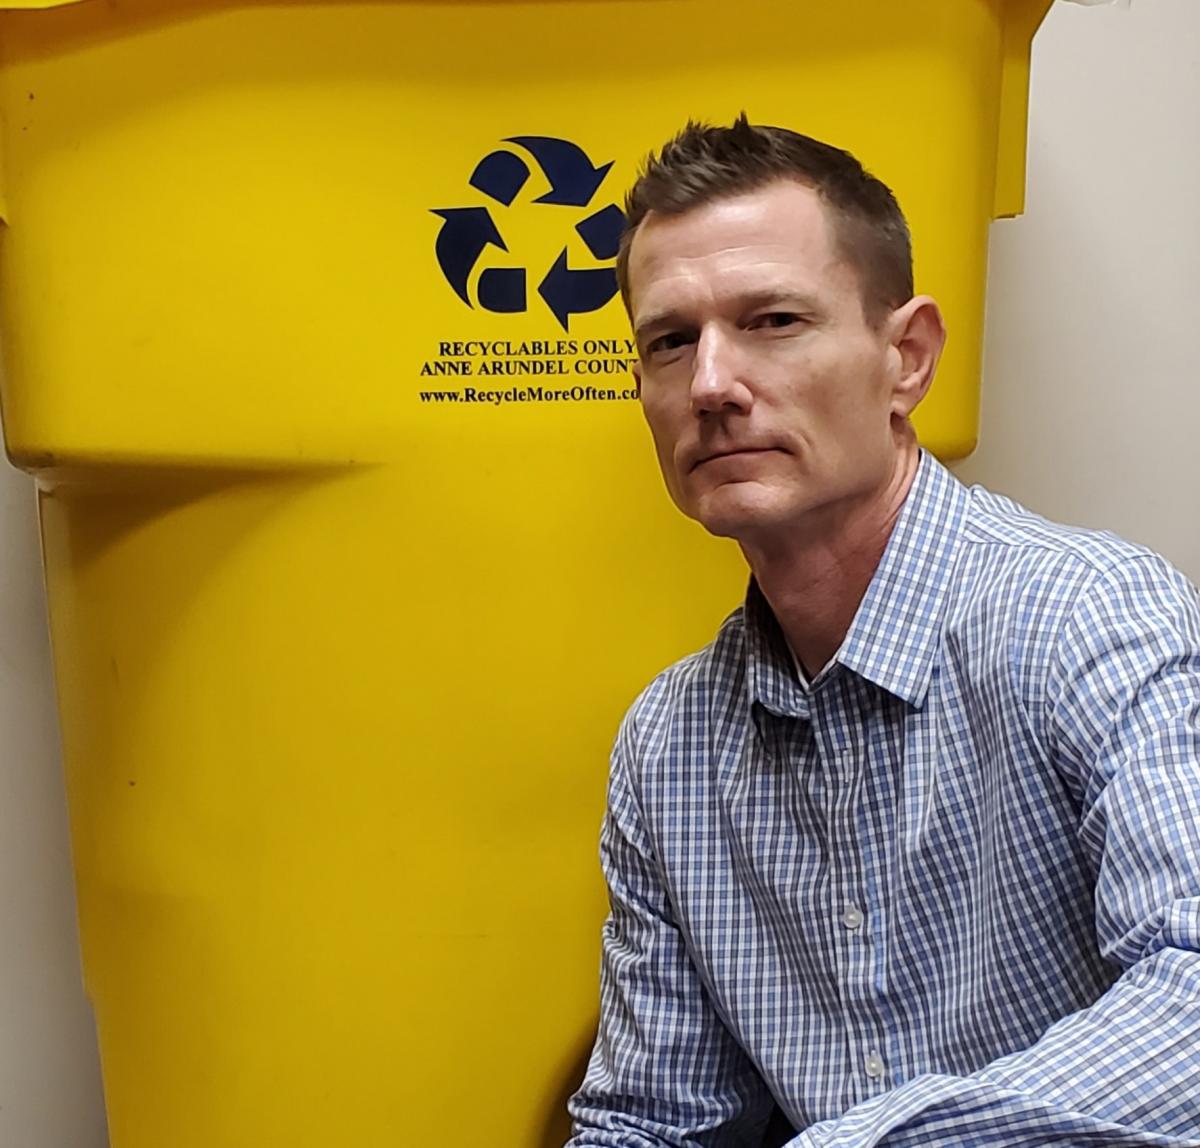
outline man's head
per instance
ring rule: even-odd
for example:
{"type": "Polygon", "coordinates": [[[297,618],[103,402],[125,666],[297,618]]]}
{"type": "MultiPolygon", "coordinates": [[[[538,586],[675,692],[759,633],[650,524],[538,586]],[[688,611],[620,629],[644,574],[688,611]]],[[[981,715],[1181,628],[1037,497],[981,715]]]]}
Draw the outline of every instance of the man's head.
{"type": "Polygon", "coordinates": [[[752,126],[743,117],[728,129],[691,124],[649,161],[627,199],[628,224],[618,259],[618,276],[638,341],[643,404],[668,488],[680,508],[716,533],[763,543],[782,530],[827,529],[854,500],[867,498],[886,481],[913,440],[908,418],[929,385],[945,334],[934,301],[913,296],[911,248],[907,226],[892,193],[848,153],[783,129],[752,126]]]}
{"type": "Polygon", "coordinates": [[[744,113],[728,128],[691,123],[655,155],[651,154],[625,200],[627,223],[617,258],[617,275],[626,309],[630,308],[628,253],[635,233],[648,214],[678,215],[709,203],[756,191],[778,180],[792,180],[817,191],[828,213],[833,240],[842,258],[858,273],[866,316],[874,324],[914,294],[911,241],[908,226],[893,193],[850,153],[788,129],[750,124],[744,113]]]}

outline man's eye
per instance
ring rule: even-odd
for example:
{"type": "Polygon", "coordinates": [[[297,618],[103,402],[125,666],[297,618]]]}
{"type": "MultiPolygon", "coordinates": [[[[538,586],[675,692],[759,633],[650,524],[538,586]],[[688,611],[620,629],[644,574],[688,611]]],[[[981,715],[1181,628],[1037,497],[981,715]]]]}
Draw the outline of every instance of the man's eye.
{"type": "Polygon", "coordinates": [[[751,329],[770,328],[779,329],[799,324],[804,321],[803,316],[794,313],[780,312],[774,312],[756,316],[749,325],[751,329]]]}
{"type": "Polygon", "coordinates": [[[669,332],[654,339],[647,345],[647,353],[652,354],[677,350],[689,344],[691,340],[689,336],[682,332],[669,332]]]}

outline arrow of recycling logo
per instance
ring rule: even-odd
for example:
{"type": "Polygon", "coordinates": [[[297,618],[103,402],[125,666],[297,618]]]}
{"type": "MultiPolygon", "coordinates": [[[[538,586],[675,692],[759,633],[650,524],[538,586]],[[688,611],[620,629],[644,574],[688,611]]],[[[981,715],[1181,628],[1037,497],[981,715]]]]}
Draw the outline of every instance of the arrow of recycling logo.
{"type": "MultiPolygon", "coordinates": [[[[489,246],[509,251],[489,207],[458,207],[432,210],[443,220],[436,242],[436,257],[446,281],[465,304],[495,313],[519,313],[528,310],[527,269],[522,267],[486,267],[480,274],[473,303],[468,285],[473,270],[489,246]]],[[[567,140],[542,136],[516,136],[503,140],[530,156],[545,176],[551,189],[532,202],[539,204],[588,209],[613,163],[595,166],[581,147],[567,140]]],[[[570,267],[566,245],[539,282],[536,291],[563,328],[568,331],[571,316],[600,310],[617,294],[615,265],[588,268],[570,267]]],[[[532,174],[528,161],[515,150],[502,149],[491,152],[476,166],[469,184],[501,207],[510,207],[532,174]]],[[[575,230],[597,261],[615,260],[625,219],[619,207],[610,203],[575,223],[575,230]]]]}

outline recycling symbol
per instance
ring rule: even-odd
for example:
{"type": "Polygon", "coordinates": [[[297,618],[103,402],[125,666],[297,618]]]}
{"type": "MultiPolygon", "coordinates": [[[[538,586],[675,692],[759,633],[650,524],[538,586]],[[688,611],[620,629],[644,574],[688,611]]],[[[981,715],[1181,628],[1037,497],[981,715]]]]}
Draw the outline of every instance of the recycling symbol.
{"type": "MultiPolygon", "coordinates": [[[[595,166],[582,148],[567,140],[544,136],[513,136],[502,141],[514,147],[492,151],[477,165],[468,183],[502,208],[510,208],[531,176],[530,161],[537,164],[549,184],[549,191],[533,200],[533,204],[588,209],[613,163],[595,166]]],[[[527,267],[485,267],[479,276],[473,303],[468,287],[472,272],[489,246],[509,250],[488,206],[433,209],[443,222],[436,240],[436,258],[449,285],[466,305],[495,313],[513,314],[528,311],[527,267]]],[[[572,315],[594,312],[606,305],[617,293],[615,264],[596,267],[570,266],[567,245],[541,277],[535,290],[566,332],[572,315]]],[[[622,209],[611,203],[575,222],[574,229],[597,262],[614,261],[625,220],[622,209]]]]}

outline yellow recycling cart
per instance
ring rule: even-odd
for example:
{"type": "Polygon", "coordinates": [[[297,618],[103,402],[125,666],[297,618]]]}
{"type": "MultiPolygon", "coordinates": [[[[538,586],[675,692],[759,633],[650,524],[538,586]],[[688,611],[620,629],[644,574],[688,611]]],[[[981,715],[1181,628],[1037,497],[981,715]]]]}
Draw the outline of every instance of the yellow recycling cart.
{"type": "Polygon", "coordinates": [[[896,189],[916,232],[919,285],[944,301],[953,339],[919,429],[944,457],[973,446],[989,221],[1021,209],[1029,42],[1050,0],[602,0],[379,3],[198,0],[7,1],[0,16],[2,401],[7,451],[38,479],[88,991],[96,1008],[113,1148],[555,1147],[566,1133],[561,1101],[576,1083],[595,1027],[598,930],[605,904],[595,853],[608,746],[622,711],[654,671],[706,640],[743,591],[738,556],[677,516],[662,491],[627,369],[633,354],[611,271],[622,195],[642,154],[691,118],[781,123],[850,147],[896,189]]]}

